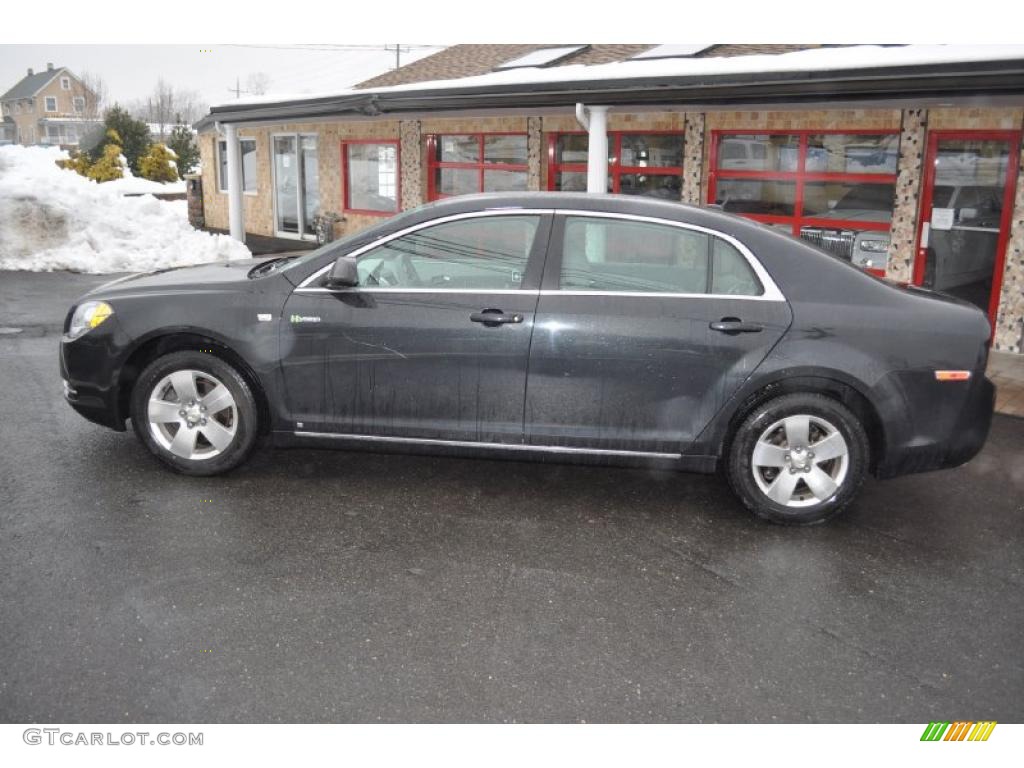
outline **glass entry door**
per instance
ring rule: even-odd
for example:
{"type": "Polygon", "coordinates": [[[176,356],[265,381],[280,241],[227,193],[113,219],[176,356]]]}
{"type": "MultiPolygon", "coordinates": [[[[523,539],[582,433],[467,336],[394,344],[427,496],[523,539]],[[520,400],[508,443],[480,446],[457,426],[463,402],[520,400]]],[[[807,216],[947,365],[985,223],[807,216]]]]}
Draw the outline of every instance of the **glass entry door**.
{"type": "Polygon", "coordinates": [[[929,137],[922,201],[922,212],[914,274],[915,284],[945,292],[975,304],[994,319],[998,304],[1019,162],[1020,134],[1016,132],[933,132],[929,137]]]}
{"type": "Polygon", "coordinates": [[[275,235],[283,237],[308,238],[315,236],[314,218],[319,211],[320,204],[319,193],[317,136],[291,134],[287,135],[275,135],[272,142],[273,154],[275,235]]]}

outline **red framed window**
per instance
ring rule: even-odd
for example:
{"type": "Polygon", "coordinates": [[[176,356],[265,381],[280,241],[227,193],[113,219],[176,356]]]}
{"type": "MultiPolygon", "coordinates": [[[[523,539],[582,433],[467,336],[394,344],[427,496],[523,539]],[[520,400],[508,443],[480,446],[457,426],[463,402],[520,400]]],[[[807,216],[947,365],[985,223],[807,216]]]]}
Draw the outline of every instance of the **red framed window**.
{"type": "Polygon", "coordinates": [[[713,131],[707,201],[728,210],[788,231],[871,270],[885,272],[895,192],[899,136],[897,130],[801,130],[797,131],[713,131]]]}
{"type": "Polygon", "coordinates": [[[494,191],[525,191],[527,187],[527,135],[523,133],[471,133],[467,134],[430,134],[427,138],[428,172],[428,200],[435,200],[465,194],[494,191]]]}
{"type": "Polygon", "coordinates": [[[400,205],[400,186],[399,141],[395,139],[344,140],[341,145],[343,200],[344,211],[366,215],[388,216],[398,212],[400,205]]]}
{"type": "MultiPolygon", "coordinates": [[[[681,199],[683,160],[683,133],[671,131],[650,132],[609,132],[609,155],[608,192],[649,196],[677,200],[681,199]]],[[[552,191],[586,191],[588,139],[587,134],[582,132],[567,132],[548,135],[548,189],[552,191]]]]}

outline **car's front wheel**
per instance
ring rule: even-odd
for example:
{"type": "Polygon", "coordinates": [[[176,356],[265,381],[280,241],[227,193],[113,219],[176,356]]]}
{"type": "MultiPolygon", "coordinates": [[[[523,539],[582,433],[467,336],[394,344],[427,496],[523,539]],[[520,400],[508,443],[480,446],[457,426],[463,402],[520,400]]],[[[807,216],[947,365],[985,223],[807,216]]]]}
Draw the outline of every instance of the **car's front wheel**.
{"type": "Polygon", "coordinates": [[[727,458],[727,475],[732,488],[748,508],[760,517],[781,524],[809,524],[821,522],[837,514],[852,501],[863,482],[869,459],[869,445],[866,433],[858,418],[840,402],[821,394],[799,393],[779,397],[756,407],[735,432],[727,458]]]}
{"type": "Polygon", "coordinates": [[[215,475],[229,470],[244,460],[254,445],[257,435],[257,408],[251,389],[245,380],[233,367],[211,354],[194,351],[180,351],[158,358],[144,369],[135,384],[131,400],[131,417],[136,434],[151,452],[164,464],[181,473],[192,475],[215,475]]]}

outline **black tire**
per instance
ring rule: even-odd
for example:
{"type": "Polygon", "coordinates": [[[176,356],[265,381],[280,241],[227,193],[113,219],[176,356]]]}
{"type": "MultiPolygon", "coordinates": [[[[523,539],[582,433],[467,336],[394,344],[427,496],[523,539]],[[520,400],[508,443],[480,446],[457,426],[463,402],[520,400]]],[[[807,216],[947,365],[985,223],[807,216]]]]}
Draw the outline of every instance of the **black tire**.
{"type": "MultiPolygon", "coordinates": [[[[852,502],[861,487],[868,468],[870,450],[867,435],[858,418],[843,404],[827,396],[814,393],[799,393],[781,396],[758,406],[748,415],[733,433],[726,459],[726,476],[733,491],[754,514],[773,523],[792,525],[806,525],[820,523],[838,514],[852,502]],[[816,436],[824,440],[825,426],[834,428],[843,438],[846,448],[845,467],[841,466],[842,457],[820,463],[807,459],[807,447],[801,457],[790,451],[785,427],[778,427],[782,432],[773,432],[777,440],[786,440],[780,446],[768,445],[774,451],[777,447],[787,455],[786,465],[777,469],[759,467],[756,477],[753,464],[755,446],[765,433],[786,418],[795,416],[808,416],[811,423],[811,444],[816,436]],[[789,503],[783,504],[769,497],[759,484],[759,479],[772,491],[772,481],[783,473],[796,477],[796,484],[789,503]],[[809,485],[800,481],[816,468],[830,474],[830,480],[842,479],[828,497],[819,501],[809,485]],[[804,506],[789,506],[793,503],[804,506]]],[[[792,478],[780,478],[792,483],[792,478]]]]}
{"type": "MultiPolygon", "coordinates": [[[[145,368],[136,381],[131,395],[130,410],[132,423],[137,436],[153,455],[166,466],[180,473],[195,476],[210,476],[227,472],[245,460],[255,445],[258,434],[258,410],[252,390],[242,375],[231,365],[211,354],[195,351],[179,351],[160,357],[145,368]],[[202,426],[196,426],[200,436],[194,440],[202,451],[204,441],[209,447],[205,449],[211,453],[219,449],[214,455],[201,458],[184,458],[174,453],[159,442],[148,417],[149,401],[155,389],[168,376],[177,372],[190,370],[206,374],[225,386],[233,399],[233,408],[223,412],[216,418],[221,419],[234,431],[230,441],[221,449],[206,441],[202,426]]],[[[186,426],[170,424],[166,431],[174,430],[172,437],[186,426]]],[[[200,382],[210,381],[200,378],[200,382]]]]}

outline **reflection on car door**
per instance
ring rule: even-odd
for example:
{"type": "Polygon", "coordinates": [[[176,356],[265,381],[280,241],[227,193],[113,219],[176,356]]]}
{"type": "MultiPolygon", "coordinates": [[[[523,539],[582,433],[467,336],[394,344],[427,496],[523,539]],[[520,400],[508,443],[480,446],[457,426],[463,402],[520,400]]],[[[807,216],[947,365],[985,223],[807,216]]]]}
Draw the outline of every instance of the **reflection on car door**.
{"type": "Polygon", "coordinates": [[[686,448],[777,342],[791,321],[791,309],[766,274],[759,274],[734,240],[699,229],[609,215],[558,215],[553,230],[531,349],[526,408],[527,443],[603,450],[678,453],[686,448]]]}
{"type": "Polygon", "coordinates": [[[359,286],[347,289],[327,289],[318,275],[296,290],[285,306],[282,358],[289,410],[302,431],[479,442],[522,443],[523,408],[529,345],[551,216],[527,212],[497,211],[459,216],[431,223],[357,253],[359,286]]]}

